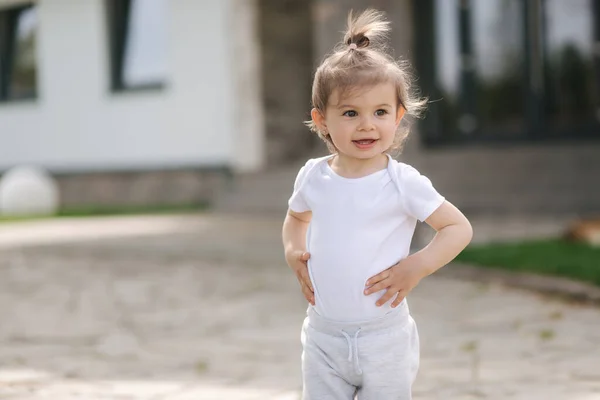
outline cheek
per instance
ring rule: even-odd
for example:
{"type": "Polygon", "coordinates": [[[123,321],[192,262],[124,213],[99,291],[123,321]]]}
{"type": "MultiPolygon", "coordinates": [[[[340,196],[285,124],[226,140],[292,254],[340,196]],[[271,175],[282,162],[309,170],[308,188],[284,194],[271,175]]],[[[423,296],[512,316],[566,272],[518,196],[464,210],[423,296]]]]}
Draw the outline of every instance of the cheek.
{"type": "Polygon", "coordinates": [[[334,132],[334,134],[342,135],[350,133],[354,129],[355,125],[351,120],[339,120],[341,121],[336,121],[334,124],[330,125],[330,131],[334,132]]]}
{"type": "Polygon", "coordinates": [[[383,130],[387,132],[395,132],[397,128],[396,122],[394,119],[391,119],[387,120],[381,125],[382,129],[383,130]]]}

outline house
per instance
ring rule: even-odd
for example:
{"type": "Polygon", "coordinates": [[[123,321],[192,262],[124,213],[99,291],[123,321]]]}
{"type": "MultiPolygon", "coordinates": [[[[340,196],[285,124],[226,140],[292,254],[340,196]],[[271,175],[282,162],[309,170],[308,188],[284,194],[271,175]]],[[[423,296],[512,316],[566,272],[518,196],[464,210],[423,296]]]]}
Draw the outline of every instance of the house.
{"type": "Polygon", "coordinates": [[[38,1],[0,0],[0,172],[17,165],[35,165],[46,169],[58,179],[63,205],[140,204],[151,200],[162,203],[191,203],[207,198],[228,171],[251,171],[263,166],[263,114],[261,110],[255,9],[252,1],[232,0],[205,1],[133,0],[50,0],[38,1]]]}
{"type": "Polygon", "coordinates": [[[309,117],[312,73],[319,61],[339,40],[349,10],[374,7],[385,11],[393,25],[392,44],[396,55],[412,61],[421,92],[431,100],[427,116],[417,123],[402,157],[430,177],[438,189],[468,214],[520,215],[535,214],[580,216],[600,213],[600,7],[590,1],[536,0],[171,0],[46,0],[42,1],[0,0],[0,52],[19,68],[0,69],[0,170],[22,163],[37,163],[57,175],[65,204],[143,202],[149,198],[164,203],[182,203],[208,198],[234,174],[279,168],[325,150],[323,145],[301,123],[309,117]]]}

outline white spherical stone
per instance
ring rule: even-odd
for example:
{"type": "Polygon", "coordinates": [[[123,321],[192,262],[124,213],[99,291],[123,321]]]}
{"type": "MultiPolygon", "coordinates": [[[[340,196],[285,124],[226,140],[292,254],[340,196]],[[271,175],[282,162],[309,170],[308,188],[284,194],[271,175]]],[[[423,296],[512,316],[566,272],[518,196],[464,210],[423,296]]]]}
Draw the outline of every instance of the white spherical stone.
{"type": "Polygon", "coordinates": [[[13,216],[20,215],[52,215],[57,211],[59,198],[57,185],[54,180],[47,172],[40,168],[29,166],[19,166],[11,169],[4,174],[0,180],[0,214],[13,216]]]}

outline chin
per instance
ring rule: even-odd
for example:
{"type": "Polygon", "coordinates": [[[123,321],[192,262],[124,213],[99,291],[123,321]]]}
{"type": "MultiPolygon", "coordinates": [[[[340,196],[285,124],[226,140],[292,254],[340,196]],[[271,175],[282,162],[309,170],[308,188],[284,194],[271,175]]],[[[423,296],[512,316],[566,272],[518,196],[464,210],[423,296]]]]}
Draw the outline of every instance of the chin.
{"type": "Polygon", "coordinates": [[[360,151],[356,151],[356,149],[353,153],[357,155],[357,157],[362,158],[371,158],[379,155],[385,152],[385,148],[382,146],[378,146],[376,147],[371,149],[360,151]]]}
{"type": "Polygon", "coordinates": [[[384,152],[382,151],[370,151],[368,152],[354,153],[350,153],[349,155],[356,159],[362,160],[366,160],[374,158],[382,154],[384,152]]]}

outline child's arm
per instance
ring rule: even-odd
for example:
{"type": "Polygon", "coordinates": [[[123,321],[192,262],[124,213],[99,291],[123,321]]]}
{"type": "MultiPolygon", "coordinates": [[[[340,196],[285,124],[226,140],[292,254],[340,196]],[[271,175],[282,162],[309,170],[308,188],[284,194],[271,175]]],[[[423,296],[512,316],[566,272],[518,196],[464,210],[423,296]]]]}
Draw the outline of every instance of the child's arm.
{"type": "Polygon", "coordinates": [[[450,262],[468,245],[472,238],[473,233],[471,225],[465,216],[453,205],[449,201],[445,202],[424,221],[437,231],[434,238],[426,247],[404,259],[392,267],[371,278],[367,282],[367,289],[364,294],[370,294],[385,289],[389,290],[376,302],[377,306],[384,304],[394,296],[398,294],[391,306],[396,307],[404,298],[419,282],[423,278],[431,274],[450,262]]]}
{"type": "Polygon", "coordinates": [[[473,235],[473,231],[470,223],[466,217],[453,205],[446,200],[425,222],[433,228],[437,233],[430,243],[424,248],[418,252],[410,256],[412,262],[419,265],[425,276],[430,275],[453,260],[470,242],[473,235]]]}
{"type": "Polygon", "coordinates": [[[314,306],[314,290],[308,272],[307,262],[311,255],[306,250],[306,235],[308,227],[312,217],[312,212],[309,211],[301,213],[297,213],[289,210],[283,223],[282,236],[286,262],[295,273],[300,284],[303,293],[306,299],[314,306]]]}

